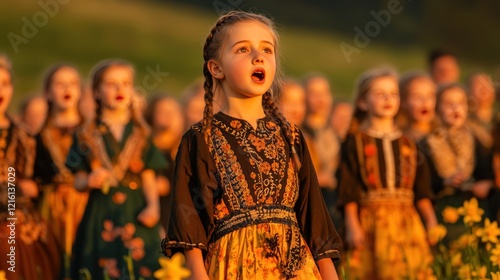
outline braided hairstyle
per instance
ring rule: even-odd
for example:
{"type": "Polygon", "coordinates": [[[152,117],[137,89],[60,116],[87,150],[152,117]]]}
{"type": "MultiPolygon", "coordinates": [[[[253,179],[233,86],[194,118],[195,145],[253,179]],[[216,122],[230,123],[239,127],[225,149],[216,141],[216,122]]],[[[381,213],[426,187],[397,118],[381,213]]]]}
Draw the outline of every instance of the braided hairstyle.
{"type": "MultiPolygon", "coordinates": [[[[263,15],[239,11],[231,11],[226,14],[221,16],[211,30],[206,39],[203,50],[203,60],[204,58],[203,73],[205,79],[203,87],[205,92],[204,98],[206,104],[204,109],[202,127],[204,137],[209,149],[213,149],[210,137],[212,128],[213,110],[213,104],[215,91],[220,82],[212,76],[208,68],[208,62],[211,60],[219,60],[223,44],[228,34],[229,28],[234,24],[245,21],[257,21],[267,26],[273,35],[275,43],[276,54],[278,53],[278,36],[273,21],[263,15]]],[[[301,166],[294,144],[297,133],[296,128],[290,125],[279,110],[275,100],[281,89],[282,72],[279,66],[279,55],[276,56],[277,66],[276,74],[270,89],[263,95],[262,105],[266,114],[274,118],[284,133],[287,140],[290,146],[294,164],[296,170],[299,170],[301,166]]]]}

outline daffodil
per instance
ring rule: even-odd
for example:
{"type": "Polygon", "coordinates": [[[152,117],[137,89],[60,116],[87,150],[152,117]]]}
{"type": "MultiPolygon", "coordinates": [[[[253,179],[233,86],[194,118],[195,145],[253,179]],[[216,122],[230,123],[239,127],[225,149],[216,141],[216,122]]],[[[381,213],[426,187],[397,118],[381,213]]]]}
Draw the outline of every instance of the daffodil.
{"type": "Polygon", "coordinates": [[[438,225],[428,230],[428,237],[429,241],[431,244],[435,244],[441,240],[446,236],[447,232],[446,228],[442,225],[438,225]]]}
{"type": "Polygon", "coordinates": [[[493,264],[493,265],[500,266],[500,244],[497,244],[495,248],[493,248],[490,252],[490,259],[493,264]]]}
{"type": "Polygon", "coordinates": [[[162,268],[154,272],[154,277],[160,280],[181,280],[186,278],[191,275],[191,271],[183,266],[185,261],[184,255],[180,253],[175,253],[171,258],[163,257],[159,258],[159,262],[162,268]]]}
{"type": "Polygon", "coordinates": [[[480,228],[476,231],[476,235],[481,238],[481,241],[485,243],[488,242],[494,243],[498,243],[499,241],[498,236],[500,236],[500,229],[498,226],[497,221],[491,222],[487,217],[484,224],[484,228],[480,228]]]}
{"type": "Polygon", "coordinates": [[[487,274],[487,268],[486,266],[482,266],[478,269],[480,270],[474,271],[470,275],[474,277],[474,279],[484,280],[488,279],[486,278],[487,274]]]}
{"type": "Polygon", "coordinates": [[[451,257],[451,262],[452,266],[456,267],[462,265],[462,254],[459,252],[455,254],[451,257]]]}
{"type": "Polygon", "coordinates": [[[478,207],[478,202],[476,198],[472,198],[471,200],[467,201],[465,201],[462,207],[458,208],[457,212],[461,215],[464,216],[464,222],[467,224],[472,224],[476,222],[480,222],[481,220],[481,216],[483,215],[484,211],[484,210],[478,207]]]}
{"type": "Polygon", "coordinates": [[[500,272],[496,272],[496,273],[491,272],[491,280],[500,280],[500,272]]]}
{"type": "Polygon", "coordinates": [[[458,275],[459,279],[467,280],[471,279],[472,276],[471,269],[470,265],[466,264],[466,265],[461,266],[458,271],[458,275]]]}
{"type": "Polygon", "coordinates": [[[458,214],[457,208],[448,206],[442,211],[442,214],[444,222],[453,224],[454,223],[459,219],[459,212],[458,214]]]}
{"type": "Polygon", "coordinates": [[[6,276],[6,272],[4,271],[0,271],[0,280],[7,280],[6,276]]]}

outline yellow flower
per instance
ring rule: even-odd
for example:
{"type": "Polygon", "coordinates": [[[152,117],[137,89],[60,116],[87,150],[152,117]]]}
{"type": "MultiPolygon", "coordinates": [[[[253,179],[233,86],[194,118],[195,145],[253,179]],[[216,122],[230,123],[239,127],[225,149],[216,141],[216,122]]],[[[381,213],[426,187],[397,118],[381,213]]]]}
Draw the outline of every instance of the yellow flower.
{"type": "Polygon", "coordinates": [[[451,262],[452,266],[460,266],[462,263],[462,255],[459,251],[458,253],[454,254],[451,259],[451,262]]]}
{"type": "Polygon", "coordinates": [[[454,223],[458,220],[459,216],[459,214],[457,210],[457,208],[448,206],[442,212],[442,214],[444,222],[453,224],[454,223]]]}
{"type": "Polygon", "coordinates": [[[491,272],[491,275],[492,279],[490,280],[500,280],[500,272],[496,272],[496,273],[491,272]]]}
{"type": "Polygon", "coordinates": [[[6,272],[4,271],[0,271],[0,280],[7,280],[6,276],[6,272]]]}
{"type": "Polygon", "coordinates": [[[497,244],[495,248],[490,251],[491,255],[490,254],[490,259],[494,266],[495,265],[500,266],[500,244],[497,244]]]}
{"type": "Polygon", "coordinates": [[[475,222],[480,222],[481,220],[481,216],[483,215],[484,211],[484,210],[478,207],[478,202],[476,198],[472,198],[471,200],[467,201],[464,202],[464,205],[457,210],[460,215],[464,216],[464,223],[468,224],[472,224],[475,222]]]}
{"type": "Polygon", "coordinates": [[[160,280],[181,280],[186,278],[190,276],[191,272],[187,268],[183,267],[185,260],[184,255],[180,253],[175,253],[171,258],[163,257],[159,258],[159,262],[162,268],[154,272],[154,277],[160,280]]]}
{"type": "Polygon", "coordinates": [[[481,238],[481,241],[485,243],[488,242],[494,243],[498,243],[499,241],[498,236],[500,236],[500,229],[498,226],[497,221],[491,222],[487,217],[484,224],[484,228],[480,228],[476,231],[476,235],[481,238]]]}
{"type": "Polygon", "coordinates": [[[446,236],[447,232],[446,228],[442,225],[438,225],[428,230],[428,237],[430,244],[435,244],[441,240],[446,236]]]}
{"type": "Polygon", "coordinates": [[[422,270],[418,271],[417,276],[417,280],[437,280],[436,275],[435,277],[432,268],[428,267],[422,270]]]}
{"type": "Polygon", "coordinates": [[[467,264],[460,267],[458,271],[458,275],[459,279],[467,280],[471,279],[471,269],[470,265],[467,264]]]}
{"type": "Polygon", "coordinates": [[[472,275],[476,280],[476,278],[480,280],[487,280],[486,275],[487,277],[487,267],[485,266],[481,266],[478,271],[475,271],[471,273],[471,277],[472,275]]]}

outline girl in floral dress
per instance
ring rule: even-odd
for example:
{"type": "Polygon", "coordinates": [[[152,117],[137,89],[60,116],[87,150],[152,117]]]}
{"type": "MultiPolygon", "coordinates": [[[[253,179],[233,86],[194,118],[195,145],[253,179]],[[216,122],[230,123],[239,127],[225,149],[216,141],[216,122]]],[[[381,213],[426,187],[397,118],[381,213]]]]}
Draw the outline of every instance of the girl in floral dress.
{"type": "Polygon", "coordinates": [[[429,265],[432,259],[426,237],[426,233],[416,209],[420,210],[428,230],[437,224],[430,199],[430,178],[426,164],[418,161],[416,145],[395,127],[394,118],[399,108],[399,93],[397,77],[392,71],[375,69],[364,73],[358,81],[354,115],[351,133],[346,139],[342,147],[342,158],[339,173],[339,182],[340,202],[345,214],[346,239],[348,250],[346,262],[351,279],[405,279],[425,275],[429,270],[429,265]]]}
{"type": "Polygon", "coordinates": [[[67,65],[61,64],[51,67],[47,72],[43,88],[45,92],[48,108],[48,117],[41,131],[36,137],[36,150],[34,178],[41,187],[39,203],[39,209],[42,216],[49,224],[52,231],[57,237],[65,261],[65,277],[69,271],[69,260],[73,243],[78,225],[83,215],[88,197],[88,192],[78,192],[73,185],[73,177],[70,170],[65,165],[66,159],[73,140],[73,134],[82,121],[81,117],[78,111],[78,102],[80,98],[82,87],[77,69],[67,65]]]}
{"type": "Polygon", "coordinates": [[[31,180],[33,172],[33,164],[35,148],[35,142],[22,128],[5,114],[13,94],[10,66],[6,58],[0,55],[0,253],[0,271],[4,271],[4,279],[14,280],[23,279],[34,279],[51,280],[59,278],[61,260],[60,249],[54,236],[38,212],[32,200],[38,196],[38,188],[35,182],[31,180]]]}
{"type": "Polygon", "coordinates": [[[160,241],[159,228],[159,200],[155,174],[165,168],[165,160],[149,139],[149,128],[142,118],[140,110],[133,106],[138,104],[138,100],[133,100],[135,95],[133,86],[134,70],[130,64],[120,61],[103,61],[95,67],[92,77],[92,89],[98,105],[96,121],[84,125],[77,132],[65,164],[74,174],[75,187],[79,190],[90,190],[88,203],[77,233],[71,266],[72,278],[77,279],[90,276],[94,279],[121,279],[134,276],[152,280],[152,274],[158,267],[159,251],[157,245],[160,241]]]}
{"type": "Polygon", "coordinates": [[[287,122],[279,111],[273,97],[278,92],[277,61],[278,40],[272,22],[264,16],[242,12],[231,12],[220,17],[208,36],[204,48],[205,99],[206,103],[203,121],[191,127],[183,137],[177,154],[172,196],[173,202],[167,236],[161,244],[165,255],[171,255],[177,251],[183,251],[194,279],[338,279],[332,260],[338,260],[341,243],[328,214],[303,136],[299,130],[287,122]],[[217,92],[226,97],[227,101],[219,113],[213,114],[213,96],[217,92]]]}

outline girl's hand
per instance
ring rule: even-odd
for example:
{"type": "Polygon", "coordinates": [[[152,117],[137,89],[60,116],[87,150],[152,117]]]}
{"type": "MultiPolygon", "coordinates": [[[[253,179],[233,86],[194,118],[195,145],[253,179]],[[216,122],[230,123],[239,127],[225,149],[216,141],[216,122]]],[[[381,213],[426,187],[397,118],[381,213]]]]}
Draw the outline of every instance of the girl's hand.
{"type": "Polygon", "coordinates": [[[455,174],[449,177],[444,180],[444,185],[446,186],[450,186],[456,188],[458,188],[466,179],[462,174],[458,173],[455,174]]]}
{"type": "Polygon", "coordinates": [[[360,250],[364,248],[365,244],[365,238],[363,230],[358,226],[352,226],[346,228],[346,240],[349,246],[357,250],[360,250]]]}
{"type": "Polygon", "coordinates": [[[94,189],[101,189],[105,182],[109,179],[110,175],[109,171],[103,168],[95,168],[88,176],[88,187],[94,189]]]}
{"type": "Polygon", "coordinates": [[[488,195],[492,186],[492,182],[488,180],[483,180],[474,183],[472,189],[473,194],[478,198],[486,198],[488,195]]]}
{"type": "Polygon", "coordinates": [[[33,180],[27,179],[21,179],[18,184],[22,191],[22,192],[26,197],[33,198],[37,197],[39,193],[39,190],[37,185],[33,180]]]}
{"type": "Polygon", "coordinates": [[[145,226],[151,228],[157,224],[159,222],[160,218],[160,213],[159,206],[157,205],[149,205],[141,211],[137,218],[139,222],[140,222],[145,226]]]}

